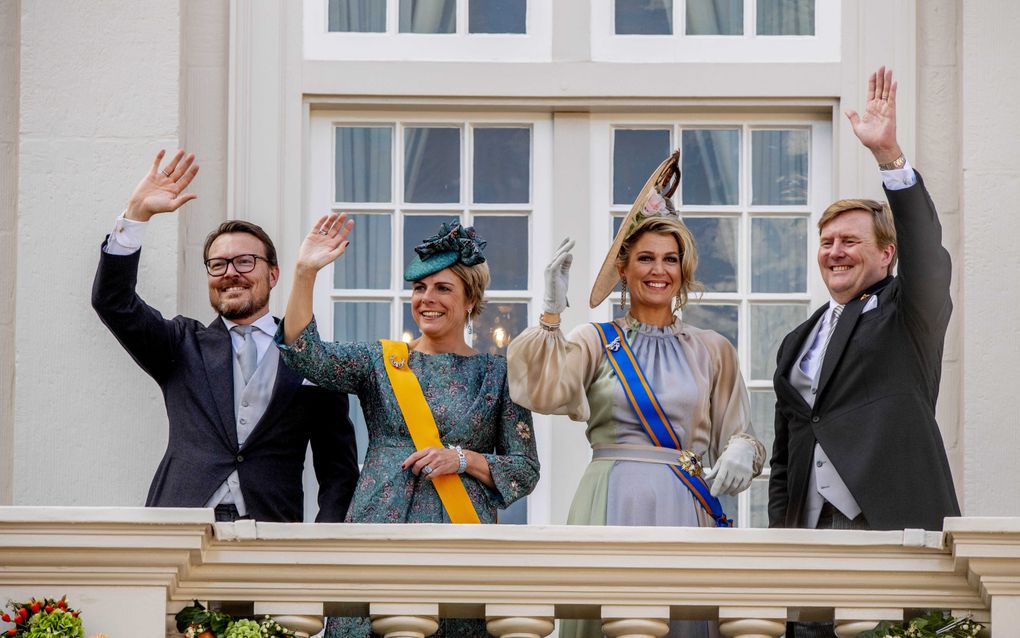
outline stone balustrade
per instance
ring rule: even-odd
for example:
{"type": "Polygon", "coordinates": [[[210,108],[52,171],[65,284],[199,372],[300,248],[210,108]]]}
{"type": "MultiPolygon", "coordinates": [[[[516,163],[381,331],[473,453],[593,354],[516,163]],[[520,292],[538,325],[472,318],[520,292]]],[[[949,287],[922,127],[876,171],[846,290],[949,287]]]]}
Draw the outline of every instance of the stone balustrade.
{"type": "Polygon", "coordinates": [[[0,599],[66,595],[82,610],[87,634],[102,632],[111,637],[174,635],[172,615],[195,600],[212,603],[232,612],[271,615],[283,624],[310,636],[321,630],[324,615],[370,615],[375,632],[390,638],[426,638],[443,617],[485,618],[490,633],[500,638],[536,638],[550,635],[558,618],[600,618],[606,636],[630,638],[664,636],[671,619],[717,619],[723,636],[744,638],[781,636],[787,619],[835,621],[838,636],[851,637],[883,620],[899,620],[916,609],[939,608],[970,615],[1009,636],[1020,624],[1020,518],[948,518],[944,532],[653,528],[617,527],[384,525],[331,524],[215,523],[210,510],[185,509],[0,507],[0,599]]]}

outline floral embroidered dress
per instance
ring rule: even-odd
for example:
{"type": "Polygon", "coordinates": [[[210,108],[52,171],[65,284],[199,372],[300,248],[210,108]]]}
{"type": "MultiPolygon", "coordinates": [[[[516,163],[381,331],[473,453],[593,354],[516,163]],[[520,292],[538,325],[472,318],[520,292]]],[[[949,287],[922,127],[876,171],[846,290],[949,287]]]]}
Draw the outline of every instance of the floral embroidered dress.
{"type": "MultiPolygon", "coordinates": [[[[320,341],[314,318],[291,346],[282,345],[282,323],[276,336],[285,364],[319,386],[359,396],[370,436],[362,472],[347,517],[347,522],[372,523],[450,523],[434,485],[399,465],[415,448],[390,385],[383,362],[381,344],[362,342],[337,343],[320,341]]],[[[496,512],[531,492],[539,477],[539,467],[530,412],[511,401],[508,390],[506,360],[498,355],[425,354],[411,350],[408,364],[417,377],[432,411],[443,442],[484,454],[496,487],[495,491],[466,474],[461,477],[482,523],[496,523],[496,512]]],[[[330,618],[325,636],[331,638],[373,636],[367,618],[330,618]]],[[[435,637],[488,637],[483,620],[443,620],[435,637]]]]}
{"type": "MultiPolygon", "coordinates": [[[[748,398],[733,346],[716,332],[696,328],[677,320],[670,326],[660,327],[643,324],[629,316],[616,321],[625,333],[632,350],[684,447],[704,456],[705,464],[712,465],[732,439],[746,439],[755,446],[754,474],[761,473],[766,451],[751,429],[748,398]]],[[[571,419],[588,422],[587,436],[593,447],[638,448],[652,445],[636,417],[607,358],[595,327],[584,323],[565,337],[562,332],[530,327],[512,342],[508,353],[511,395],[517,402],[539,413],[569,415],[571,419]]],[[[635,460],[595,459],[588,465],[576,491],[567,520],[569,524],[666,526],[711,526],[715,524],[666,465],[635,460]]],[[[598,621],[561,621],[561,638],[602,637],[598,621]]],[[[689,638],[715,635],[716,629],[705,622],[673,622],[669,636],[689,638]]]]}

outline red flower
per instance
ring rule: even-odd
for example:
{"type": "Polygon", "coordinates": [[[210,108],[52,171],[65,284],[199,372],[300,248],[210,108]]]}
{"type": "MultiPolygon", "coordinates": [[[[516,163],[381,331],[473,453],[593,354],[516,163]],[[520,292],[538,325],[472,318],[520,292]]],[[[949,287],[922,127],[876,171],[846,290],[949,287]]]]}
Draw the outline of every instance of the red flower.
{"type": "Polygon", "coordinates": [[[66,609],[67,605],[66,600],[62,598],[59,602],[58,600],[57,606],[62,609],[66,609]]]}
{"type": "Polygon", "coordinates": [[[18,631],[14,628],[10,628],[12,629],[7,630],[6,634],[9,636],[15,636],[17,632],[18,631]]]}
{"type": "Polygon", "coordinates": [[[38,602],[33,602],[31,606],[31,609],[32,613],[37,613],[39,612],[41,607],[40,606],[38,602]]]}
{"type": "Polygon", "coordinates": [[[78,611],[75,611],[71,612],[72,617],[78,617],[79,613],[78,611]]]}
{"type": "Polygon", "coordinates": [[[47,604],[44,608],[44,609],[47,613],[51,613],[54,609],[55,608],[51,605],[47,604]]]}
{"type": "Polygon", "coordinates": [[[0,617],[4,622],[11,622],[11,618],[9,614],[5,613],[0,617]]]}
{"type": "Polygon", "coordinates": [[[27,618],[29,614],[27,608],[23,607],[22,607],[18,609],[18,614],[23,620],[27,618]]]}

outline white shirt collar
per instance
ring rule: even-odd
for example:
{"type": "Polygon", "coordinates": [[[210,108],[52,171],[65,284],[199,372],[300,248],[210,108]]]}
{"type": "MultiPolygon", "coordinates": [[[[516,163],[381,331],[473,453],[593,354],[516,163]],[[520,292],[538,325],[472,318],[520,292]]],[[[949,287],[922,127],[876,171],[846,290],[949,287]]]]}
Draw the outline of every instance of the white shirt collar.
{"type": "MultiPolygon", "coordinates": [[[[262,316],[251,324],[270,337],[276,334],[277,326],[272,314],[268,312],[262,316]]],[[[231,331],[233,327],[239,324],[224,317],[221,317],[228,331],[231,331]]]]}

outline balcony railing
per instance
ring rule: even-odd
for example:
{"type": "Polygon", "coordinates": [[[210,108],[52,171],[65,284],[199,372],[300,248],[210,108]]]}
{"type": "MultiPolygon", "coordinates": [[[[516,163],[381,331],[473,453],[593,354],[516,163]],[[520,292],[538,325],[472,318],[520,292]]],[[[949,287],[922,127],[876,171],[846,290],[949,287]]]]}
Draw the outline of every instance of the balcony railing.
{"type": "Polygon", "coordinates": [[[972,615],[1002,636],[1020,636],[1020,518],[948,518],[944,532],[652,528],[634,527],[374,525],[334,524],[214,523],[211,510],[180,509],[0,507],[0,599],[67,595],[82,611],[87,633],[104,632],[109,638],[174,635],[172,615],[195,599],[250,613],[273,615],[286,626],[312,635],[321,629],[324,615],[371,615],[377,633],[390,637],[428,636],[442,617],[486,618],[494,637],[547,636],[558,618],[601,618],[606,636],[662,636],[670,619],[717,619],[724,636],[780,636],[788,618],[834,620],[839,636],[853,636],[884,619],[898,620],[914,609],[941,608],[972,615]]]}

